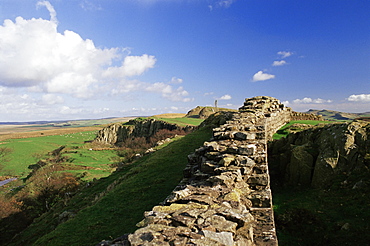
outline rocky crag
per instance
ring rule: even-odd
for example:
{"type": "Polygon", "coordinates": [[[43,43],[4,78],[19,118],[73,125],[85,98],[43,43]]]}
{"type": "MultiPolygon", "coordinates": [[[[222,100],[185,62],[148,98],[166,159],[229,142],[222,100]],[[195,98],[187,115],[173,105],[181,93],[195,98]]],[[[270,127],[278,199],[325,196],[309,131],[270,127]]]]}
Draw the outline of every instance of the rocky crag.
{"type": "Polygon", "coordinates": [[[230,112],[224,113],[224,121],[221,116],[212,119],[225,124],[213,129],[213,138],[188,157],[189,161],[184,173],[184,179],[165,200],[162,204],[145,213],[144,219],[137,225],[141,228],[132,233],[110,242],[104,241],[98,245],[261,245],[277,245],[273,214],[269,176],[267,161],[267,142],[277,130],[291,119],[292,111],[280,103],[277,99],[269,97],[254,97],[246,100],[237,113],[230,112]]]}
{"type": "Polygon", "coordinates": [[[369,171],[370,163],[370,122],[363,120],[356,120],[352,122],[332,124],[313,128],[292,134],[277,141],[272,142],[269,147],[270,152],[269,155],[270,168],[273,168],[277,178],[283,183],[295,186],[299,185],[306,186],[310,186],[314,188],[326,188],[330,186],[334,179],[344,175],[344,179],[353,172],[361,173],[369,171]]]}
{"type": "Polygon", "coordinates": [[[145,119],[141,120],[139,119],[135,119],[123,124],[121,123],[117,123],[111,124],[104,128],[99,131],[94,141],[102,143],[110,144],[114,145],[124,141],[126,139],[138,137],[143,137],[148,138],[152,136],[160,130],[164,129],[172,131],[175,130],[182,130],[186,132],[191,132],[196,128],[192,126],[188,126],[182,127],[176,124],[172,124],[164,121],[153,119],[145,119]]]}

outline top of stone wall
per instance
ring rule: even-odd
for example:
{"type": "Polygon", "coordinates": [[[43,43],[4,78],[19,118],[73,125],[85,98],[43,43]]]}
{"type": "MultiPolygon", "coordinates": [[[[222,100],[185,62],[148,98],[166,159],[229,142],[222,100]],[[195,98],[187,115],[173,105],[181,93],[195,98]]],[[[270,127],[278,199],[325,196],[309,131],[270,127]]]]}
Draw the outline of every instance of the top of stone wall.
{"type": "Polygon", "coordinates": [[[262,113],[266,113],[279,111],[286,110],[291,111],[291,109],[287,107],[286,107],[277,99],[272,97],[266,96],[258,96],[256,97],[250,98],[246,98],[243,106],[239,108],[240,113],[241,112],[245,112],[256,113],[258,110],[262,113]]]}

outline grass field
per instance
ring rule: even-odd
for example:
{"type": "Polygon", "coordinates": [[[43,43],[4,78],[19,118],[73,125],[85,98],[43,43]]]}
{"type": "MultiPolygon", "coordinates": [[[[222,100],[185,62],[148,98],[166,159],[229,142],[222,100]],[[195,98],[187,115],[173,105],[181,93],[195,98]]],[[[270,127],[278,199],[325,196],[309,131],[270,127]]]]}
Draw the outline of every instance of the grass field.
{"type": "MultiPolygon", "coordinates": [[[[5,167],[0,172],[0,176],[10,176],[23,177],[27,176],[30,171],[28,168],[29,165],[34,164],[40,159],[41,159],[49,152],[61,146],[66,146],[65,153],[73,161],[72,164],[76,166],[81,166],[80,172],[91,172],[95,170],[95,175],[88,176],[89,180],[91,178],[109,175],[111,170],[107,164],[111,164],[113,162],[109,159],[117,154],[111,150],[91,151],[84,146],[84,141],[93,140],[96,135],[96,130],[92,131],[86,131],[71,133],[66,133],[59,135],[54,135],[38,137],[11,139],[1,142],[1,147],[6,147],[11,149],[12,151],[8,157],[8,161],[3,166],[5,167]],[[97,176],[96,174],[101,173],[97,176]]],[[[78,167],[73,167],[74,172],[77,172],[78,167]]]]}
{"type": "MultiPolygon", "coordinates": [[[[338,121],[324,121],[306,120],[299,120],[297,121],[291,121],[278,130],[273,136],[273,139],[279,139],[283,137],[285,137],[290,133],[289,128],[294,124],[301,124],[312,125],[314,126],[320,124],[328,124],[333,123],[338,121]]],[[[298,130],[300,129],[295,129],[298,130]]]]}

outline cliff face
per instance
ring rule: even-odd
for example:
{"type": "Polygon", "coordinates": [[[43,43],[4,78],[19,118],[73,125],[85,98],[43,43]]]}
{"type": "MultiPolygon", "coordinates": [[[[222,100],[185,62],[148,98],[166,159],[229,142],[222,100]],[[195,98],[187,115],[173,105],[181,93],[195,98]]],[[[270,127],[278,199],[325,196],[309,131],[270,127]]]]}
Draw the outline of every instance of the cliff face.
{"type": "Polygon", "coordinates": [[[191,126],[182,127],[175,124],[171,124],[167,122],[153,119],[146,119],[144,120],[131,120],[125,124],[115,123],[108,126],[99,131],[94,141],[98,142],[102,142],[110,144],[116,144],[121,142],[129,138],[139,137],[143,137],[147,138],[152,136],[160,130],[165,129],[172,131],[173,130],[183,130],[186,132],[194,131],[195,127],[191,126]]]}
{"type": "Polygon", "coordinates": [[[343,175],[347,176],[354,172],[369,172],[370,162],[370,125],[368,122],[359,120],[348,123],[333,124],[315,128],[289,135],[285,138],[272,142],[269,146],[269,164],[274,173],[285,183],[293,185],[311,186],[315,188],[325,188],[330,186],[333,180],[343,175]]]}

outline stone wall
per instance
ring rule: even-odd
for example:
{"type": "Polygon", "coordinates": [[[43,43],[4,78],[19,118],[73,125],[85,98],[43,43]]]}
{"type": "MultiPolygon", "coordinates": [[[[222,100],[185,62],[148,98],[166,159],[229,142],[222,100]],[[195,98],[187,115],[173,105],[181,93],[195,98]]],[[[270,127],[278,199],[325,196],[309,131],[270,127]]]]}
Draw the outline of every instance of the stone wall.
{"type": "Polygon", "coordinates": [[[275,229],[268,167],[267,162],[267,142],[277,130],[291,120],[291,109],[285,107],[277,99],[269,97],[256,97],[245,100],[244,105],[238,112],[228,114],[228,119],[225,124],[213,129],[213,138],[206,142],[192,154],[188,156],[188,164],[184,171],[184,178],[180,183],[161,205],[156,206],[150,211],[145,212],[144,219],[137,225],[141,228],[132,233],[110,242],[103,242],[99,245],[164,245],[238,245],[242,246],[255,245],[278,245],[275,229]]]}
{"type": "Polygon", "coordinates": [[[315,120],[322,121],[325,119],[320,115],[312,114],[308,113],[304,113],[292,111],[291,114],[291,120],[315,120]]]}

